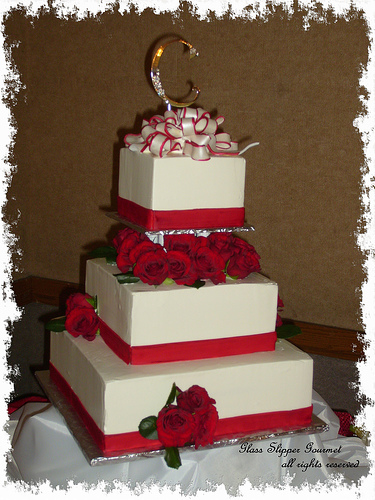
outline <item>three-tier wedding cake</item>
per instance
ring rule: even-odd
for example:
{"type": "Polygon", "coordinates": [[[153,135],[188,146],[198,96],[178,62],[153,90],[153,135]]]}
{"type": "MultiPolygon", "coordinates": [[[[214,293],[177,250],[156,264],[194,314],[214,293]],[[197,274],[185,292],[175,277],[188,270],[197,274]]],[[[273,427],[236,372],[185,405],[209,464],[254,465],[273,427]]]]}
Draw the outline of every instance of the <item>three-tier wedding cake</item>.
{"type": "Polygon", "coordinates": [[[285,340],[277,340],[276,329],[278,298],[278,285],[260,273],[259,257],[254,248],[237,234],[244,229],[245,161],[228,135],[217,131],[224,119],[213,118],[201,108],[183,107],[176,111],[171,109],[143,123],[141,134],[127,135],[120,156],[118,215],[125,225],[113,241],[113,246],[100,249],[96,258],[88,260],[86,270],[86,294],[75,294],[68,299],[64,328],[51,333],[50,376],[80,417],[105,457],[165,448],[173,467],[172,451],[183,445],[205,446],[219,441],[247,436],[257,431],[293,429],[311,424],[313,359],[285,340]]]}

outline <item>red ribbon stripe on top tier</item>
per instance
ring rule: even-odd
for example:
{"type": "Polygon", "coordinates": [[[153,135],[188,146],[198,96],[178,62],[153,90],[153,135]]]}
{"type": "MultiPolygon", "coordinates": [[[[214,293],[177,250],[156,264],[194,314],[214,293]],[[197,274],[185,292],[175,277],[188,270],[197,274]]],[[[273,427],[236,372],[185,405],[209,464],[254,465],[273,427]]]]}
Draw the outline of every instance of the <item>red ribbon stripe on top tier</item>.
{"type": "Polygon", "coordinates": [[[245,211],[244,207],[233,208],[199,209],[168,211],[156,211],[148,209],[121,197],[118,197],[118,214],[129,221],[150,230],[187,229],[193,228],[198,229],[229,227],[242,227],[244,223],[245,211]]]}
{"type": "Polygon", "coordinates": [[[107,346],[121,359],[127,364],[140,365],[168,362],[213,358],[258,352],[274,351],[277,338],[276,332],[226,338],[179,342],[142,346],[131,346],[118,336],[107,324],[100,320],[100,334],[107,346]]]}

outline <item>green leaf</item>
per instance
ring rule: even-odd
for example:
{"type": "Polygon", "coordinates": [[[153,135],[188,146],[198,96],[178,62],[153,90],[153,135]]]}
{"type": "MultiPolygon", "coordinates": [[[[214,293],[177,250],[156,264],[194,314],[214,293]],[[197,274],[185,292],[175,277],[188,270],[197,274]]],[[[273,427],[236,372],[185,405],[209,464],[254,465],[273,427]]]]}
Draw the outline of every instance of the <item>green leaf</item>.
{"type": "Polygon", "coordinates": [[[86,297],[87,302],[95,309],[96,309],[96,296],[94,297],[86,297]]]}
{"type": "Polygon", "coordinates": [[[139,431],[142,436],[148,439],[158,439],[158,437],[156,425],[157,417],[155,416],[150,416],[143,419],[142,420],[139,425],[139,431]]]}
{"type": "Polygon", "coordinates": [[[183,285],[186,286],[198,289],[204,286],[207,283],[203,280],[198,280],[200,279],[196,280],[192,285],[183,285]]]}
{"type": "Polygon", "coordinates": [[[178,391],[177,390],[176,385],[177,384],[173,383],[171,391],[167,400],[165,406],[170,406],[168,405],[172,404],[176,397],[178,391]]]}
{"type": "Polygon", "coordinates": [[[276,328],[277,338],[282,339],[287,339],[302,333],[301,329],[297,326],[292,324],[284,324],[276,328]]]}
{"type": "Polygon", "coordinates": [[[133,275],[132,271],[130,271],[126,273],[119,273],[114,275],[117,279],[120,284],[127,284],[136,283],[140,281],[140,278],[133,275]]]}
{"type": "Polygon", "coordinates": [[[175,283],[175,282],[172,278],[168,278],[168,276],[163,282],[162,284],[165,285],[170,285],[175,283]]]}
{"type": "Polygon", "coordinates": [[[175,447],[170,447],[165,449],[165,460],[168,466],[172,468],[178,469],[181,465],[181,462],[179,452],[177,448],[175,447]]]}
{"type": "Polygon", "coordinates": [[[110,246],[103,246],[95,249],[89,253],[89,257],[94,258],[106,258],[106,263],[111,264],[116,263],[117,253],[116,249],[114,247],[110,246]]]}
{"type": "Polygon", "coordinates": [[[65,326],[66,316],[62,316],[62,317],[55,318],[49,321],[45,324],[45,329],[50,331],[57,332],[61,332],[65,330],[65,326]]]}

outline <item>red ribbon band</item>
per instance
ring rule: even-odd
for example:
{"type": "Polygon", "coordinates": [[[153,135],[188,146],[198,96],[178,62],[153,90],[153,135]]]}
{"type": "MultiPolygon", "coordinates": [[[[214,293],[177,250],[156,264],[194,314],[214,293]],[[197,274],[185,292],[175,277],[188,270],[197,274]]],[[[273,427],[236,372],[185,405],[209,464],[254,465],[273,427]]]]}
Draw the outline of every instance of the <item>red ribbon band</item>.
{"type": "Polygon", "coordinates": [[[200,229],[230,227],[242,227],[244,223],[245,210],[243,207],[235,208],[219,208],[164,211],[156,211],[145,208],[133,202],[118,196],[118,214],[133,223],[150,230],[187,229],[193,228],[200,229]]]}
{"type": "Polygon", "coordinates": [[[142,346],[131,346],[118,336],[107,324],[100,320],[100,334],[107,346],[121,359],[128,364],[139,365],[179,361],[213,358],[258,352],[269,351],[274,351],[277,338],[276,332],[226,338],[179,342],[142,346]]]}

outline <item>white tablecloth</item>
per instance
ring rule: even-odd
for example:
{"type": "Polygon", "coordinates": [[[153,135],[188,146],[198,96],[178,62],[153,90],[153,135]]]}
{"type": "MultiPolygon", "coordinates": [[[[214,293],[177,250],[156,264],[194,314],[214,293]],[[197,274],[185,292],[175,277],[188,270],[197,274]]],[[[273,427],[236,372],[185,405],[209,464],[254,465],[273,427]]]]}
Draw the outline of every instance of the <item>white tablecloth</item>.
{"type": "Polygon", "coordinates": [[[329,431],[319,434],[303,435],[253,442],[244,453],[239,444],[214,449],[184,450],[181,454],[182,466],[177,470],[168,468],[162,456],[115,463],[106,462],[95,466],[90,466],[57,409],[49,403],[28,403],[10,416],[9,432],[13,434],[11,458],[8,469],[9,477],[31,483],[48,480],[52,486],[67,488],[69,482],[95,484],[101,481],[121,481],[134,489],[139,483],[147,487],[153,484],[173,486],[179,485],[182,493],[190,494],[200,490],[211,490],[213,486],[224,484],[228,493],[234,494],[247,478],[253,486],[266,484],[278,485],[287,483],[297,487],[306,481],[311,484],[327,480],[332,474],[343,473],[344,482],[351,483],[368,473],[369,465],[366,455],[366,447],[359,438],[338,436],[339,420],[323,399],[314,392],[313,397],[314,414],[329,425],[329,431]]]}

